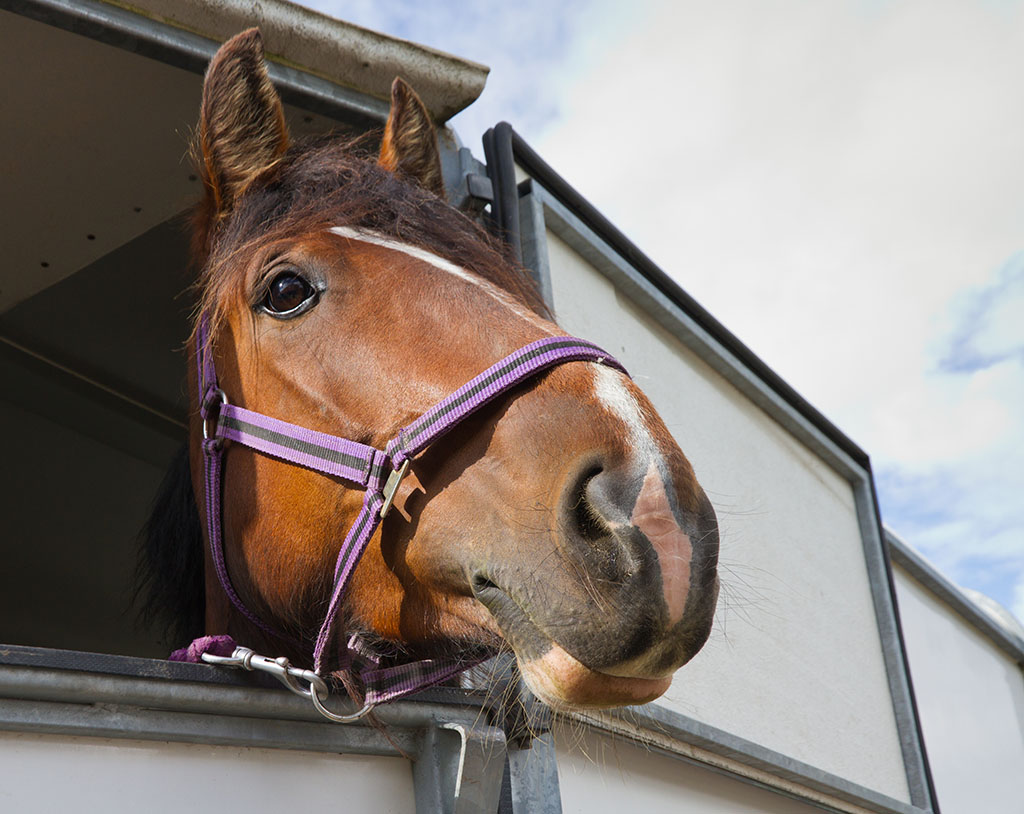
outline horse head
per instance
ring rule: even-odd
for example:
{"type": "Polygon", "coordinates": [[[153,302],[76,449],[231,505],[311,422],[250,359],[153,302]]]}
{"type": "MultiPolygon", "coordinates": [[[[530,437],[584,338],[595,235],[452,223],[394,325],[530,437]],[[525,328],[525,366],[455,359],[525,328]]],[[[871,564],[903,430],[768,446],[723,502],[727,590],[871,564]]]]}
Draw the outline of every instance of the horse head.
{"type": "MultiPolygon", "coordinates": [[[[717,595],[717,529],[715,515],[689,464],[646,397],[626,375],[605,364],[577,361],[558,365],[502,394],[414,457],[391,510],[371,540],[347,587],[339,628],[397,643],[409,654],[446,654],[463,647],[512,648],[525,680],[539,698],[557,708],[582,708],[647,702],[665,691],[675,670],[698,651],[708,636],[717,595]]],[[[562,336],[522,270],[511,265],[497,241],[445,202],[435,130],[420,99],[399,79],[393,85],[391,108],[378,155],[369,157],[364,143],[335,138],[292,143],[279,99],[267,77],[259,34],[253,29],[227,42],[210,63],[204,86],[196,159],[207,194],[195,217],[194,249],[201,272],[201,302],[221,386],[234,405],[381,449],[409,422],[501,358],[538,339],[562,336]]],[[[255,614],[304,643],[315,635],[331,593],[333,567],[346,530],[360,511],[364,493],[346,481],[227,443],[222,518],[226,565],[238,594],[255,614]]],[[[227,601],[207,562],[206,631],[251,641],[265,640],[227,601]]],[[[191,424],[191,466],[197,503],[204,507],[201,451],[204,423],[195,410],[191,424]]],[[[192,381],[193,408],[202,396],[192,381]]],[[[310,660],[300,646],[291,658],[310,660]]]]}

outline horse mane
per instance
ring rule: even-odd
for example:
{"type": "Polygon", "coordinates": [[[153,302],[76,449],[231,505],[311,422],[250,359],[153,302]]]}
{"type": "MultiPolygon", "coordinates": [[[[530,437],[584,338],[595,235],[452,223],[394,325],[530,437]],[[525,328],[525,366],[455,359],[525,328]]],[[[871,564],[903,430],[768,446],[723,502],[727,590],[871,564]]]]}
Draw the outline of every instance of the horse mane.
{"type": "Polygon", "coordinates": [[[183,444],[175,455],[154,499],[150,515],[139,535],[139,550],[135,573],[135,602],[139,608],[140,620],[144,626],[156,629],[164,642],[182,646],[203,634],[205,613],[204,552],[200,517],[193,493],[187,444],[183,444]]]}
{"type": "MultiPolygon", "coordinates": [[[[506,245],[432,193],[379,166],[371,151],[373,136],[348,140],[327,136],[299,141],[251,182],[227,217],[218,222],[208,199],[197,206],[193,218],[193,261],[199,269],[197,315],[206,313],[212,336],[227,310],[242,297],[248,302],[244,274],[246,257],[260,245],[293,234],[339,226],[363,228],[420,247],[477,274],[505,290],[539,314],[551,316],[531,276],[511,259],[506,245]]],[[[158,629],[169,643],[182,646],[205,632],[204,546],[200,518],[194,498],[187,445],[176,454],[154,500],[151,513],[140,534],[134,593],[142,624],[158,629]]]]}

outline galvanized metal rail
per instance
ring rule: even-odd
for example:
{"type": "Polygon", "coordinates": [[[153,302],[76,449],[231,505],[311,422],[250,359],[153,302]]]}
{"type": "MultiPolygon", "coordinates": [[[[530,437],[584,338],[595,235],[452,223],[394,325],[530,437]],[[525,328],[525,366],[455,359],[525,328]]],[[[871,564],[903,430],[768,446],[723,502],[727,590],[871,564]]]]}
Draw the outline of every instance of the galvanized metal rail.
{"type": "Polygon", "coordinates": [[[376,708],[373,721],[363,720],[343,727],[324,721],[307,701],[281,689],[272,678],[248,673],[226,673],[207,666],[18,646],[0,646],[0,730],[43,734],[270,748],[332,753],[403,757],[411,760],[417,811],[423,814],[493,814],[499,811],[556,814],[561,810],[550,740],[543,741],[527,761],[528,742],[519,739],[511,744],[487,707],[487,692],[443,687],[423,692],[417,700],[398,702],[376,708]]]}

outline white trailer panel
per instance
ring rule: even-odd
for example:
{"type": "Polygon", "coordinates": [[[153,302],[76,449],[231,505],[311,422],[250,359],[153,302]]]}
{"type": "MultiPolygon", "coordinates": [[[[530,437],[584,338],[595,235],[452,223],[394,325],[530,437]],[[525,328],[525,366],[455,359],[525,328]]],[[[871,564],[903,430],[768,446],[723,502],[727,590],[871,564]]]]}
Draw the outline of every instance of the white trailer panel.
{"type": "Polygon", "coordinates": [[[259,748],[0,732],[0,763],[4,768],[4,781],[0,790],[0,807],[37,800],[42,811],[103,811],[113,814],[145,812],[173,814],[186,810],[192,814],[271,810],[361,810],[383,814],[408,814],[415,810],[411,764],[402,758],[331,754],[259,748]]]}
{"type": "Polygon", "coordinates": [[[996,624],[990,623],[987,630],[980,609],[977,617],[963,613],[972,609],[970,599],[948,601],[946,591],[960,593],[951,583],[935,585],[939,575],[913,566],[928,566],[902,556],[894,572],[909,657],[929,760],[943,814],[1018,814],[1024,806],[1024,675],[1020,666],[1024,656],[1024,643],[1012,641],[1013,634],[1001,636],[996,624]],[[938,594],[935,587],[947,589],[938,594]]]}
{"type": "Polygon", "coordinates": [[[648,814],[810,814],[821,810],[816,807],[711,771],[706,768],[686,763],[639,745],[611,739],[589,732],[557,750],[563,814],[620,814],[624,811],[641,811],[648,814]]]}
{"type": "Polygon", "coordinates": [[[718,513],[721,532],[723,592],[715,631],[702,652],[678,673],[670,691],[658,704],[899,800],[910,800],[851,484],[639,308],[557,234],[547,232],[554,306],[563,328],[594,341],[617,356],[644,389],[689,458],[718,513]]]}

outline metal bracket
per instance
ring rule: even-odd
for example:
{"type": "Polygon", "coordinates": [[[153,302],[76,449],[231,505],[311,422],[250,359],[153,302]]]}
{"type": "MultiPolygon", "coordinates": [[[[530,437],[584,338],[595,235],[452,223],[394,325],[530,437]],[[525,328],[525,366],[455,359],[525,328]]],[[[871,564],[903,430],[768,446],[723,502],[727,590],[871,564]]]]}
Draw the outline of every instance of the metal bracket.
{"type": "Polygon", "coordinates": [[[470,172],[465,175],[465,181],[467,193],[469,198],[478,200],[484,205],[493,201],[493,188],[491,180],[484,174],[470,172]]]}
{"type": "Polygon", "coordinates": [[[493,199],[493,190],[486,166],[473,157],[472,153],[468,148],[461,146],[454,131],[447,127],[438,133],[442,156],[442,165],[449,203],[472,218],[478,216],[493,199]]]}
{"type": "Polygon", "coordinates": [[[448,722],[441,722],[424,733],[422,747],[414,765],[414,773],[417,814],[493,814],[497,812],[506,760],[506,747],[504,733],[496,727],[448,722]]]}
{"type": "Polygon", "coordinates": [[[530,749],[510,748],[509,761],[512,810],[515,814],[562,814],[561,798],[555,747],[552,733],[548,732],[535,738],[530,749]]]}

